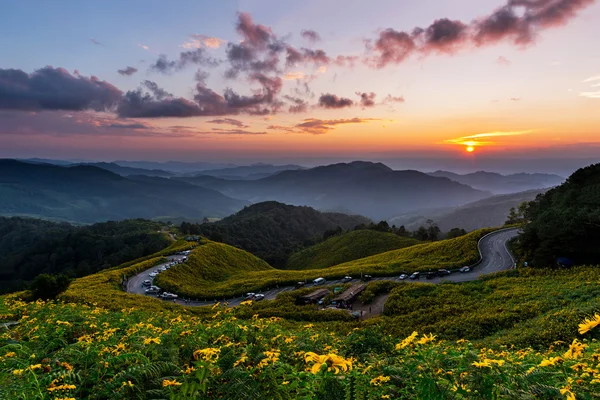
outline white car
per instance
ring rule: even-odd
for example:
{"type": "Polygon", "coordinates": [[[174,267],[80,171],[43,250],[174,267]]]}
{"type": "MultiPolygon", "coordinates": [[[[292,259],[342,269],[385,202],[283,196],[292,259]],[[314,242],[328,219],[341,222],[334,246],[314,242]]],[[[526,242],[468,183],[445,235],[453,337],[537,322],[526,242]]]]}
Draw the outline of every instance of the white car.
{"type": "Polygon", "coordinates": [[[161,297],[163,299],[177,299],[178,297],[177,295],[169,292],[164,292],[158,297],[161,297]]]}
{"type": "Polygon", "coordinates": [[[149,286],[147,287],[151,286],[152,282],[149,280],[145,280],[142,282],[142,286],[149,286]]]}
{"type": "Polygon", "coordinates": [[[156,286],[150,286],[149,288],[145,290],[145,293],[148,294],[158,294],[160,292],[160,288],[156,286]]]}
{"type": "Polygon", "coordinates": [[[153,278],[157,276],[159,274],[156,272],[151,272],[149,275],[149,277],[153,278]]]}
{"type": "Polygon", "coordinates": [[[164,266],[160,268],[160,271],[164,271],[163,272],[167,270],[167,266],[164,266]]]}
{"type": "Polygon", "coordinates": [[[408,276],[405,274],[401,274],[399,277],[400,280],[405,280],[408,276]]]}
{"type": "Polygon", "coordinates": [[[253,298],[254,301],[259,301],[264,300],[265,296],[264,294],[255,294],[253,298]]]}
{"type": "Polygon", "coordinates": [[[246,292],[245,299],[251,299],[249,300],[255,299],[253,298],[257,295],[255,293],[251,292],[247,293],[246,292]]]}
{"type": "Polygon", "coordinates": [[[350,282],[353,278],[349,276],[345,276],[342,280],[342,282],[350,282]]]}
{"type": "Polygon", "coordinates": [[[462,273],[470,272],[471,270],[472,269],[468,266],[464,266],[462,267],[458,270],[462,273]]]}

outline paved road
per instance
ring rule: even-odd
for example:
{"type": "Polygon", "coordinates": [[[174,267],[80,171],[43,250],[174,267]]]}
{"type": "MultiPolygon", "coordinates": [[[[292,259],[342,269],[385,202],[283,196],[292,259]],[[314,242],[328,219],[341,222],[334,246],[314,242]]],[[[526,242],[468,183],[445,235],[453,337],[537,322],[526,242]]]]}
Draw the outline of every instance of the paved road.
{"type": "MultiPolygon", "coordinates": [[[[421,278],[419,281],[429,283],[440,283],[441,281],[462,282],[476,280],[480,275],[508,270],[515,266],[514,259],[508,250],[506,245],[508,241],[517,235],[518,229],[517,228],[496,231],[483,237],[479,242],[479,249],[482,256],[482,261],[469,272],[465,273],[456,272],[442,278],[437,277],[432,279],[421,278]]],[[[166,264],[161,264],[138,274],[131,278],[127,284],[127,289],[128,293],[143,294],[145,289],[141,284],[145,279],[153,280],[147,275],[166,264]]],[[[293,290],[292,286],[272,289],[260,292],[265,295],[266,300],[274,300],[278,294],[282,292],[293,290]]],[[[216,300],[208,301],[186,301],[182,299],[178,299],[175,303],[194,306],[205,306],[214,304],[216,300]]],[[[218,299],[222,302],[227,302],[229,306],[235,306],[245,299],[239,298],[228,298],[218,299]]],[[[378,280],[385,280],[400,281],[399,276],[393,276],[389,277],[379,277],[373,278],[373,281],[378,280]]],[[[342,284],[342,279],[337,280],[330,280],[326,282],[327,285],[342,284]]],[[[184,256],[169,256],[169,261],[182,259],[184,256]]],[[[349,283],[355,283],[361,280],[355,279],[349,283]]],[[[304,287],[310,287],[315,285],[311,284],[304,287]]]]}

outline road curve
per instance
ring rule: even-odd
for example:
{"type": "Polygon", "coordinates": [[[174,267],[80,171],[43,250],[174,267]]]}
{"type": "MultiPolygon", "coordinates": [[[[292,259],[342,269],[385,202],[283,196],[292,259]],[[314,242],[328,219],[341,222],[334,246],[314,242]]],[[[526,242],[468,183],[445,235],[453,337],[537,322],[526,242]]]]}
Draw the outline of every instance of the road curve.
{"type": "MultiPolygon", "coordinates": [[[[466,273],[455,272],[442,278],[438,277],[421,281],[434,284],[442,281],[457,282],[475,281],[479,276],[511,269],[515,267],[514,259],[507,247],[507,242],[518,235],[518,228],[510,228],[496,231],[486,235],[479,240],[478,246],[481,257],[480,262],[474,265],[471,271],[466,273]]],[[[152,280],[148,274],[167,264],[167,262],[153,267],[137,274],[129,279],[127,283],[127,292],[144,295],[145,288],[140,284],[147,279],[152,280]]],[[[265,300],[274,300],[279,293],[295,289],[290,286],[259,292],[265,295],[265,300]]],[[[196,301],[177,299],[176,301],[168,300],[178,304],[192,306],[204,306],[213,305],[217,300],[205,301],[196,301]]],[[[218,300],[225,302],[230,306],[237,306],[244,298],[223,298],[218,300]]],[[[385,280],[400,281],[398,276],[372,278],[374,280],[385,280]]],[[[342,284],[341,280],[327,280],[326,285],[342,284]]],[[[176,255],[168,257],[169,261],[180,260],[183,256],[176,255]]],[[[349,283],[356,283],[360,279],[355,279],[349,283]]],[[[314,286],[312,284],[305,287],[314,286]]]]}

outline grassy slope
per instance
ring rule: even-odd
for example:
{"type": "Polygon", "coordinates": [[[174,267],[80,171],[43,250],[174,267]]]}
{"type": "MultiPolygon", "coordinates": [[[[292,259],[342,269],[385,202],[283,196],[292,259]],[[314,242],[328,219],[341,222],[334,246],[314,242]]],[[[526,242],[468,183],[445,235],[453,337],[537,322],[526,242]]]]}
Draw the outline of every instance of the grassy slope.
{"type": "Polygon", "coordinates": [[[401,237],[395,234],[370,230],[359,230],[332,237],[323,242],[295,253],[291,255],[285,269],[295,270],[318,269],[326,268],[346,262],[389,251],[403,248],[415,245],[420,243],[419,241],[411,238],[401,237]]]}
{"type": "Polygon", "coordinates": [[[475,262],[479,257],[477,243],[480,237],[492,230],[487,229],[473,232],[458,238],[413,246],[376,255],[323,269],[298,271],[248,267],[250,260],[256,263],[260,261],[250,254],[226,245],[210,245],[210,254],[203,258],[203,246],[196,249],[187,265],[181,265],[159,275],[156,283],[163,288],[191,298],[217,298],[238,296],[246,292],[259,290],[277,285],[288,285],[296,282],[323,277],[327,279],[340,278],[346,275],[370,274],[374,276],[391,276],[401,272],[423,271],[441,268],[454,268],[475,262]],[[224,265],[219,261],[216,265],[208,257],[230,261],[224,265]],[[246,254],[240,263],[236,257],[246,254]],[[211,250],[217,250],[226,254],[216,254],[211,250]],[[237,256],[229,258],[235,249],[237,256]],[[226,268],[220,273],[217,268],[226,268]]]}

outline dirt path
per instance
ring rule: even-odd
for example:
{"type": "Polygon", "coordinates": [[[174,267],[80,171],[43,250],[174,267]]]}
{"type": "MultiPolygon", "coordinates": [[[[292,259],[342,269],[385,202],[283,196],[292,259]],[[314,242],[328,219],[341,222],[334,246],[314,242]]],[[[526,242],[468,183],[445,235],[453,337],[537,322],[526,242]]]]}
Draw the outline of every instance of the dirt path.
{"type": "Polygon", "coordinates": [[[382,314],[384,307],[385,302],[390,293],[384,293],[376,296],[370,304],[363,304],[357,301],[353,305],[353,311],[358,311],[362,314],[360,318],[362,320],[370,318],[382,314]]]}

